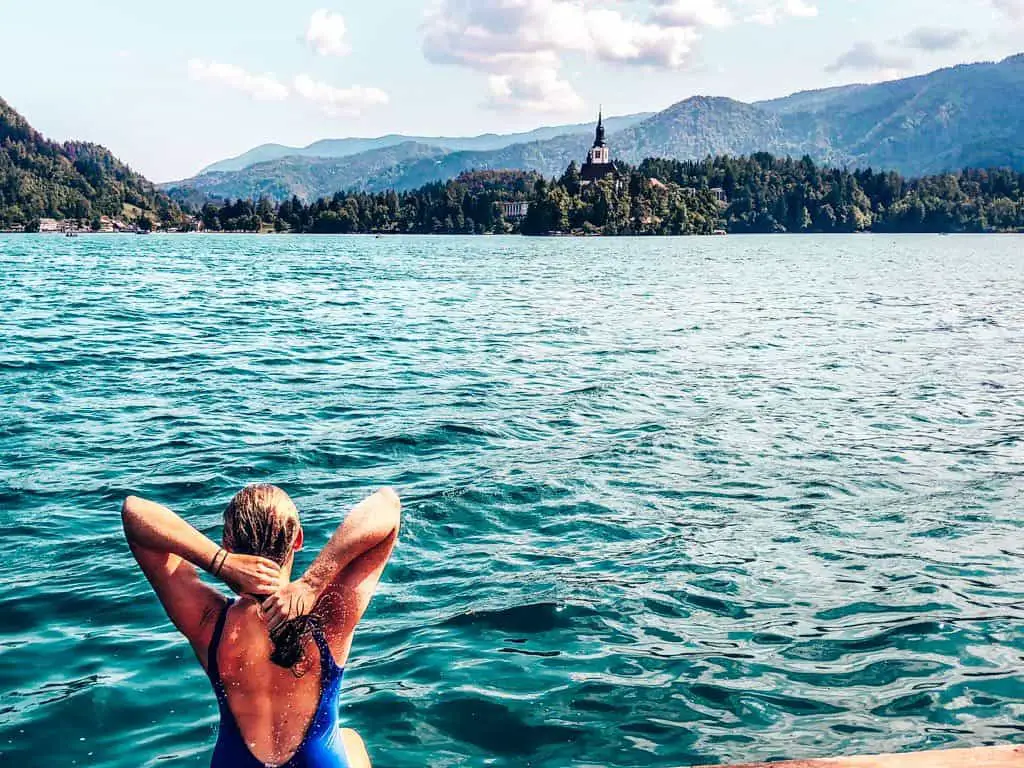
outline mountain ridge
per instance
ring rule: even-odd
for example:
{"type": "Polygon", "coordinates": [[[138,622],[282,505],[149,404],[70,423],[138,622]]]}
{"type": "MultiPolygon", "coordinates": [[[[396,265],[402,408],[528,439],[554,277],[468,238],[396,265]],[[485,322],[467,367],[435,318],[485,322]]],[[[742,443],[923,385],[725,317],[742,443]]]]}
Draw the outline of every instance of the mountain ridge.
{"type": "MultiPolygon", "coordinates": [[[[350,137],[318,140],[304,147],[295,147],[274,143],[263,144],[234,157],[215,162],[201,169],[196,176],[217,172],[239,171],[258,163],[290,156],[326,158],[338,158],[412,142],[434,146],[452,151],[498,150],[513,144],[530,142],[571,134],[586,134],[592,130],[592,122],[554,126],[544,126],[524,132],[501,134],[492,132],[466,137],[451,137],[447,136],[431,137],[391,133],[376,137],[350,137]]],[[[648,112],[606,118],[605,122],[612,131],[629,126],[653,114],[648,112]]]]}
{"type": "MultiPolygon", "coordinates": [[[[727,97],[693,96],[636,122],[607,132],[614,158],[635,164],[649,156],[692,161],[720,154],[744,155],[762,151],[793,157],[807,155],[818,162],[836,166],[885,168],[913,177],[970,167],[1008,167],[1024,171],[1024,53],[996,62],[963,64],[908,78],[874,84],[851,84],[747,104],[727,97]]],[[[571,161],[581,162],[591,141],[587,133],[575,133],[488,150],[451,150],[427,143],[431,150],[401,154],[387,167],[388,156],[377,149],[311,164],[304,185],[289,188],[286,176],[296,172],[296,160],[271,160],[248,169],[244,177],[206,174],[166,185],[179,199],[186,194],[237,198],[258,186],[275,187],[280,194],[319,197],[343,190],[376,191],[388,187],[403,190],[454,177],[462,172],[476,169],[533,171],[549,176],[559,175],[571,161]]]]}

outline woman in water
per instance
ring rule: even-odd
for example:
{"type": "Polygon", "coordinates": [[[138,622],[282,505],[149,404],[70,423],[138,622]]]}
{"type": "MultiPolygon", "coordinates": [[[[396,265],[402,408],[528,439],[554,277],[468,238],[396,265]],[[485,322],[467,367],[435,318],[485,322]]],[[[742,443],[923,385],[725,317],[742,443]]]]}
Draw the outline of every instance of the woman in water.
{"type": "Polygon", "coordinates": [[[165,507],[136,497],[127,498],[121,510],[125,533],[133,553],[175,627],[186,637],[213,684],[220,708],[220,729],[210,768],[361,768],[370,766],[366,750],[356,732],[339,727],[338,712],[342,676],[356,626],[368,605],[395,544],[399,529],[400,501],[392,489],[381,490],[359,503],[348,515],[302,577],[291,582],[294,554],[304,543],[296,507],[284,491],[270,485],[252,485],[239,492],[225,508],[222,546],[216,544],[165,507]],[[198,578],[197,567],[223,580],[240,597],[231,600],[198,578]]]}

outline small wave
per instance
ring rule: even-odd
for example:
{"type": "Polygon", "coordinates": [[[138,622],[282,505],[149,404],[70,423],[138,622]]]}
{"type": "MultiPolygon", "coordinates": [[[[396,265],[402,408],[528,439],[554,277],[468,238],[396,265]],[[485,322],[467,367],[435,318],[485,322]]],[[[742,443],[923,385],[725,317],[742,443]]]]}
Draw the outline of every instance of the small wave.
{"type": "Polygon", "coordinates": [[[481,609],[455,615],[445,620],[442,624],[457,627],[468,627],[522,634],[529,634],[547,632],[572,626],[574,620],[593,615],[593,611],[582,606],[562,605],[551,602],[544,602],[497,609],[481,609]]]}
{"type": "Polygon", "coordinates": [[[530,755],[547,745],[560,744],[571,744],[584,733],[578,728],[560,725],[533,723],[528,715],[516,711],[507,705],[477,697],[461,697],[439,702],[430,707],[427,713],[428,721],[435,727],[460,740],[474,745],[490,754],[505,755],[530,755]]]}

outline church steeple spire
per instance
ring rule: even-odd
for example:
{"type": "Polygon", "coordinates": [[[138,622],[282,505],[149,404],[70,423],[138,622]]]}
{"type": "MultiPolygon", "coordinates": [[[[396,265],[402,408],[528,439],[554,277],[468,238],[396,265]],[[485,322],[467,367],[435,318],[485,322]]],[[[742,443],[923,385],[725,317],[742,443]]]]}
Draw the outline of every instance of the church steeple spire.
{"type": "Polygon", "coordinates": [[[605,137],[605,127],[603,123],[603,106],[599,106],[598,120],[595,132],[595,139],[592,147],[588,152],[586,159],[581,169],[581,177],[583,184],[588,184],[604,178],[609,175],[615,176],[616,172],[610,158],[610,152],[605,137]]]}

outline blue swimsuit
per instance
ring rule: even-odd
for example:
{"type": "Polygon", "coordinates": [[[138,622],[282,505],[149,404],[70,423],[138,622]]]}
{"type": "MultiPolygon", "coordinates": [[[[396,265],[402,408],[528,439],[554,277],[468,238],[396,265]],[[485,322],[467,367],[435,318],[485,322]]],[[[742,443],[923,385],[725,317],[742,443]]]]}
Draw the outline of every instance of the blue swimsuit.
{"type": "MultiPolygon", "coordinates": [[[[321,658],[321,692],[317,708],[297,751],[279,768],[349,768],[338,718],[338,706],[344,669],[336,664],[319,623],[312,622],[312,632],[321,658]]],[[[220,711],[220,728],[210,768],[266,768],[266,764],[256,759],[247,747],[228,704],[226,693],[219,671],[217,653],[227,613],[233,601],[229,601],[219,616],[208,650],[208,673],[217,697],[220,711]]]]}

